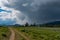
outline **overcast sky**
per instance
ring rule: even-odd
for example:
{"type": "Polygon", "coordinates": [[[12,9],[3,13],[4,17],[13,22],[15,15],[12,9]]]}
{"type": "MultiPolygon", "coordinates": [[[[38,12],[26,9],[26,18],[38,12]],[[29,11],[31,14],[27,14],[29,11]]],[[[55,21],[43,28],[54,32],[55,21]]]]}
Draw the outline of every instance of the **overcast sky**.
{"type": "Polygon", "coordinates": [[[0,0],[0,24],[25,24],[27,21],[30,25],[31,23],[35,23],[39,24],[53,21],[60,21],[60,0],[0,0]],[[5,11],[1,11],[1,9],[3,10],[7,10],[5,11]],[[12,12],[7,12],[10,11],[12,12]]]}

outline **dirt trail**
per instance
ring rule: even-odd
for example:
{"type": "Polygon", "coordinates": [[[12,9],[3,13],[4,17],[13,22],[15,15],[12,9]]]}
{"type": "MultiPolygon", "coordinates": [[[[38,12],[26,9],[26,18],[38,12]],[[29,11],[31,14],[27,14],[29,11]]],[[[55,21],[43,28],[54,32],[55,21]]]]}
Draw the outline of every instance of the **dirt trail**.
{"type": "Polygon", "coordinates": [[[15,29],[14,28],[15,32],[16,32],[20,35],[26,40],[28,40],[30,39],[23,34],[15,29]]]}
{"type": "Polygon", "coordinates": [[[13,29],[11,28],[9,28],[11,32],[10,39],[8,40],[14,40],[15,38],[15,33],[13,29]]]}

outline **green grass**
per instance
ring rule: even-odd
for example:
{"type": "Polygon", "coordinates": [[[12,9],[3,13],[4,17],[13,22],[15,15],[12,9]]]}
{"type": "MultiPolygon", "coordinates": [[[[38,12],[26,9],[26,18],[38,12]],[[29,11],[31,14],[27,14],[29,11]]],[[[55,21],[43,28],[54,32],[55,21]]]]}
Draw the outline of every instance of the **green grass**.
{"type": "Polygon", "coordinates": [[[17,33],[15,35],[15,40],[24,40],[24,38],[22,36],[17,33]]]}
{"type": "Polygon", "coordinates": [[[10,35],[9,29],[5,27],[0,27],[0,40],[8,40],[10,35]],[[6,36],[6,37],[2,35],[5,34],[6,36]]]}
{"type": "Polygon", "coordinates": [[[26,28],[22,27],[16,27],[16,29],[24,34],[28,37],[31,39],[29,40],[60,40],[60,28],[46,28],[34,27],[24,27],[26,28]]]}

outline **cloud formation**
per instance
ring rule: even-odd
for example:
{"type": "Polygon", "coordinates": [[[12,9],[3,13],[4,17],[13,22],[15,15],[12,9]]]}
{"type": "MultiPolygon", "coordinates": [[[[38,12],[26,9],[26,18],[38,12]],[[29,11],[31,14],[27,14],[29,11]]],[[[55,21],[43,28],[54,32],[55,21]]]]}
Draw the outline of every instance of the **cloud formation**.
{"type": "Polygon", "coordinates": [[[1,8],[0,9],[2,12],[0,12],[0,20],[2,20],[0,23],[1,24],[8,24],[8,23],[11,24],[24,24],[28,21],[28,17],[25,15],[20,11],[13,8],[11,8],[4,5],[6,4],[10,5],[9,1],[13,2],[12,1],[12,0],[7,1],[9,0],[7,0],[3,1],[5,0],[0,0],[1,5],[0,6],[1,8]],[[5,12],[6,9],[8,11],[5,12]],[[10,9],[11,12],[9,12],[10,9]],[[4,10],[5,11],[3,11],[3,10],[4,10]],[[9,23],[9,22],[10,22],[11,23],[9,23]]]}
{"type": "Polygon", "coordinates": [[[1,1],[2,3],[0,3],[2,7],[3,6],[3,7],[7,7],[7,8],[14,9],[12,10],[13,13],[12,14],[15,14],[16,16],[15,18],[16,18],[16,20],[15,19],[16,23],[23,24],[27,22],[29,23],[45,23],[45,22],[56,21],[60,20],[59,16],[60,17],[60,11],[59,11],[60,10],[60,0],[6,0],[2,2],[2,0],[1,1]],[[16,12],[17,10],[18,12],[16,12]],[[14,11],[15,10],[15,11],[14,11]]]}

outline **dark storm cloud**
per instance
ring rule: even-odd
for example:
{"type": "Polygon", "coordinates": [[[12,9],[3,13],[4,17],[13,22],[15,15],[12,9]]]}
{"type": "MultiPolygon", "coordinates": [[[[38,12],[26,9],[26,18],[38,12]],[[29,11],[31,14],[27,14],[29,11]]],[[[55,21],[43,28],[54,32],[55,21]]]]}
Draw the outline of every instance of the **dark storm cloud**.
{"type": "MultiPolygon", "coordinates": [[[[60,20],[60,1],[58,0],[17,0],[17,1],[13,3],[16,5],[10,6],[13,4],[10,5],[6,4],[5,6],[11,7],[16,9],[22,12],[28,16],[30,20],[28,20],[32,22],[32,23],[36,22],[37,23],[43,23],[49,21],[50,22],[51,21],[60,20]],[[28,3],[28,5],[27,6],[23,6],[21,5],[26,3],[28,3]]],[[[23,17],[23,19],[24,19],[24,18],[23,17]]]]}
{"type": "Polygon", "coordinates": [[[45,6],[44,4],[41,5],[39,10],[38,11],[39,14],[43,14],[42,15],[41,19],[44,21],[51,21],[55,20],[53,21],[60,20],[60,1],[54,1],[52,2],[47,2],[45,6]]]}

